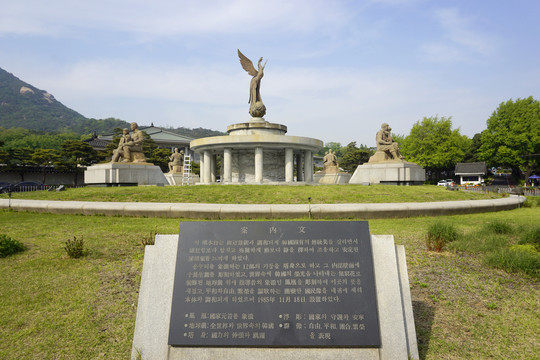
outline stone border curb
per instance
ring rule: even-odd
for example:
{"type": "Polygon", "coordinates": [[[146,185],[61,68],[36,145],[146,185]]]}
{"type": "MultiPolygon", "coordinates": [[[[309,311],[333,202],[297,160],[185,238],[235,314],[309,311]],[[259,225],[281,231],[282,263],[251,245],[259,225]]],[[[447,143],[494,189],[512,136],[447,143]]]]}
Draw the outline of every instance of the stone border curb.
{"type": "Polygon", "coordinates": [[[161,217],[195,219],[251,219],[255,218],[274,219],[364,219],[401,218],[423,216],[437,216],[499,211],[518,208],[525,202],[526,198],[522,196],[511,195],[510,197],[490,200],[471,200],[416,203],[332,204],[301,204],[217,204],[183,203],[116,202],[98,202],[0,199],[0,208],[6,209],[10,208],[19,211],[41,212],[45,213],[118,216],[161,217]]]}

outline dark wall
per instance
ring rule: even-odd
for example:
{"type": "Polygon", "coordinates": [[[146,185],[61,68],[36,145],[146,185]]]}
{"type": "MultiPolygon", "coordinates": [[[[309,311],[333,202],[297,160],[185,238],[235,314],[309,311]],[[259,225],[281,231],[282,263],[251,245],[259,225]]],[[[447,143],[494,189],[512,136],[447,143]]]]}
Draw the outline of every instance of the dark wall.
{"type": "Polygon", "coordinates": [[[42,183],[48,185],[59,185],[80,186],[84,185],[84,171],[72,172],[59,172],[47,170],[48,171],[24,171],[26,170],[9,171],[0,171],[0,182],[7,182],[14,184],[24,181],[32,181],[42,183]]]}

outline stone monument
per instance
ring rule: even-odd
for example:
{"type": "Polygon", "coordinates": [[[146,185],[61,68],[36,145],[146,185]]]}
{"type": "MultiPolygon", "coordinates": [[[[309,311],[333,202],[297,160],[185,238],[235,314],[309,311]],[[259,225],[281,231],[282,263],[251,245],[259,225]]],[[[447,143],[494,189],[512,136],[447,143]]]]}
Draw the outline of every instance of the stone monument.
{"type": "Polygon", "coordinates": [[[368,163],[373,163],[382,162],[390,160],[404,160],[404,158],[399,151],[399,147],[398,143],[393,140],[391,134],[391,128],[387,123],[383,123],[380,130],[376,133],[376,142],[377,150],[375,154],[369,159],[368,163]]]}
{"type": "Polygon", "coordinates": [[[170,161],[168,162],[169,172],[164,175],[170,185],[182,185],[186,184],[193,183],[189,178],[184,178],[184,150],[178,151],[178,148],[175,148],[169,159],[170,161]]]}
{"type": "Polygon", "coordinates": [[[169,173],[172,174],[181,174],[183,170],[184,155],[183,151],[178,152],[178,148],[175,148],[173,153],[170,157],[170,162],[168,163],[169,169],[169,173]]]}
{"type": "Polygon", "coordinates": [[[113,152],[112,161],[110,162],[118,162],[122,159],[124,158],[124,147],[128,142],[132,142],[132,139],[129,133],[129,129],[125,128],[123,130],[123,134],[119,141],[117,148],[113,152]]]}
{"type": "Polygon", "coordinates": [[[371,156],[367,164],[359,165],[350,180],[349,184],[362,184],[366,185],[373,184],[406,185],[420,185],[424,183],[425,179],[425,170],[420,166],[414,163],[406,161],[399,151],[399,144],[393,140],[390,127],[387,123],[383,123],[380,130],[376,133],[376,142],[377,150],[373,156],[371,156]]]}
{"type": "Polygon", "coordinates": [[[146,158],[143,152],[144,135],[138,128],[138,124],[134,122],[130,124],[132,133],[130,135],[128,129],[124,129],[117,148],[113,152],[111,162],[103,164],[98,164],[88,167],[84,174],[85,184],[93,186],[119,186],[142,185],[166,185],[168,182],[160,168],[151,163],[146,162],[146,158]]]}
{"type": "Polygon", "coordinates": [[[296,169],[296,182],[313,182],[313,154],[320,150],[323,145],[322,141],[311,138],[295,136],[286,136],[287,129],[285,125],[267,122],[263,117],[266,113],[266,108],[262,101],[260,90],[261,81],[266,63],[262,65],[262,56],[258,62],[257,70],[251,61],[238,50],[238,54],[242,68],[248,72],[252,77],[250,82],[249,113],[252,117],[248,122],[233,124],[227,127],[228,135],[204,138],[193,140],[190,144],[190,148],[201,155],[200,167],[201,171],[201,183],[206,184],[216,183],[219,177],[222,184],[249,183],[253,184],[270,183],[292,183],[295,179],[294,174],[296,169]],[[218,156],[222,159],[222,168],[217,170],[218,156]]]}
{"type": "Polygon", "coordinates": [[[321,184],[347,184],[351,176],[351,175],[346,173],[339,170],[339,165],[336,154],[330,148],[323,158],[323,170],[319,172],[314,175],[314,181],[321,184]]]}
{"type": "Polygon", "coordinates": [[[138,129],[137,123],[133,122],[131,125],[132,134],[130,135],[126,128],[123,131],[123,135],[119,142],[117,149],[113,153],[113,157],[111,162],[119,162],[121,158],[123,163],[146,163],[146,158],[143,152],[142,146],[144,141],[144,136],[142,132],[138,129]]]}
{"type": "Polygon", "coordinates": [[[287,359],[306,360],[321,359],[404,360],[419,358],[404,247],[395,245],[392,235],[370,236],[368,223],[363,221],[314,222],[308,221],[245,221],[241,222],[181,222],[179,235],[157,235],[155,245],[146,246],[144,258],[131,359],[221,359],[225,360],[258,359],[280,360],[287,359]]]}
{"type": "Polygon", "coordinates": [[[329,149],[329,150],[325,155],[323,159],[323,168],[324,166],[323,172],[326,174],[331,174],[338,173],[339,171],[339,165],[337,161],[337,156],[334,154],[332,149],[329,149]]]}

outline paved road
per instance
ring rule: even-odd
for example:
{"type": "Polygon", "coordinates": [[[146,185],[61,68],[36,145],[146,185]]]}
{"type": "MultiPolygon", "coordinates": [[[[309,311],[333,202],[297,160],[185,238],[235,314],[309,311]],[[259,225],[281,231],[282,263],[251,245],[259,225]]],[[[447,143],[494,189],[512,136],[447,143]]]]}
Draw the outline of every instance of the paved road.
{"type": "Polygon", "coordinates": [[[516,184],[513,178],[510,174],[499,174],[495,176],[491,185],[503,186],[504,187],[511,186],[515,186],[516,184]]]}

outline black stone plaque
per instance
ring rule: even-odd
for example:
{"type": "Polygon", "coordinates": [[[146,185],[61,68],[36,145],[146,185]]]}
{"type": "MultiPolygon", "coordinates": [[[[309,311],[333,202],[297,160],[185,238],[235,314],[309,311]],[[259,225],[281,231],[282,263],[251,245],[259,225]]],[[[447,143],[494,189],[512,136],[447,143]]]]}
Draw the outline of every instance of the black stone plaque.
{"type": "Polygon", "coordinates": [[[180,230],[168,344],[174,346],[324,347],[380,347],[380,339],[371,242],[367,222],[357,221],[310,222],[306,221],[255,221],[251,222],[181,222],[180,230]]]}

